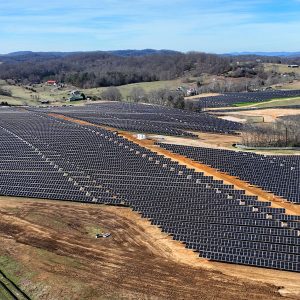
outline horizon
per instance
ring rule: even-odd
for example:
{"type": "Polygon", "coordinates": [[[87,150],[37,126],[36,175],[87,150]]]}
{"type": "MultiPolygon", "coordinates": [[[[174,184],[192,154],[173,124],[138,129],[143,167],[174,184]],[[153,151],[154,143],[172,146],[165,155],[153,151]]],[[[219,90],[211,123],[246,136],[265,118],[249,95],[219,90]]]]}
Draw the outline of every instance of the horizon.
{"type": "Polygon", "coordinates": [[[17,0],[12,3],[1,3],[0,53],[8,53],[21,51],[46,52],[66,52],[109,51],[124,49],[165,49],[183,52],[193,51],[220,54],[236,52],[299,52],[300,38],[300,22],[298,17],[300,12],[300,0],[292,0],[283,2],[278,0],[247,0],[243,1],[213,0],[186,0],[167,0],[161,1],[155,0],[113,1],[105,0],[100,3],[95,0],[88,0],[84,3],[78,0],[72,1],[68,0],[63,2],[55,0],[49,3],[32,0],[24,2],[17,0]]]}
{"type": "Polygon", "coordinates": [[[89,53],[106,52],[129,51],[144,51],[148,50],[155,51],[172,51],[185,54],[192,52],[198,53],[202,53],[220,55],[255,55],[259,56],[261,55],[270,56],[278,54],[278,55],[283,56],[287,56],[295,54],[300,54],[300,50],[292,51],[272,51],[268,52],[260,51],[244,51],[236,52],[236,51],[225,53],[220,53],[208,52],[193,50],[183,51],[168,49],[159,49],[145,48],[143,49],[126,49],[104,50],[84,50],[62,51],[58,50],[48,51],[41,51],[23,50],[19,50],[11,52],[5,53],[0,53],[0,56],[6,56],[11,54],[26,53],[68,53],[89,53]]]}

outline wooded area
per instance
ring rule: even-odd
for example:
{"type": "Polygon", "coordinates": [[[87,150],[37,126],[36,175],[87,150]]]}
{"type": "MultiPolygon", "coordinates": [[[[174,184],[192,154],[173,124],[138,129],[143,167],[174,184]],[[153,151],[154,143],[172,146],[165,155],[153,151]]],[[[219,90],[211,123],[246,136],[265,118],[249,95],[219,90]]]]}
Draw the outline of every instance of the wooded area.
{"type": "Polygon", "coordinates": [[[149,82],[153,81],[174,79],[184,75],[187,71],[194,75],[201,75],[202,73],[217,74],[230,71],[230,59],[212,54],[197,53],[181,54],[182,53],[168,54],[159,54],[142,56],[124,57],[103,53],[83,53],[60,58],[41,59],[34,57],[28,60],[19,62],[8,62],[0,65],[0,78],[5,79],[12,79],[24,84],[35,83],[39,83],[51,79],[74,85],[81,88],[86,88],[116,86],[140,82],[149,82]]]}
{"type": "MultiPolygon", "coordinates": [[[[187,76],[196,77],[204,74],[221,75],[231,78],[248,78],[252,81],[248,85],[260,86],[275,77],[265,72],[262,67],[261,62],[284,63],[298,63],[300,59],[252,56],[228,56],[194,52],[186,53],[171,51],[128,51],[122,52],[105,52],[67,53],[27,53],[20,55],[1,56],[0,73],[0,78],[7,80],[11,79],[22,84],[29,84],[45,82],[50,79],[73,85],[79,88],[88,88],[114,86],[118,86],[132,83],[168,80],[187,76]]],[[[237,91],[246,87],[237,87],[235,83],[227,81],[226,85],[218,84],[213,84],[202,88],[209,91],[228,90],[237,91]]]]}
{"type": "Polygon", "coordinates": [[[253,147],[300,147],[300,116],[293,116],[293,118],[281,119],[276,120],[276,122],[271,124],[263,124],[257,125],[253,124],[249,125],[250,124],[245,125],[242,134],[242,144],[246,146],[253,147]]]}

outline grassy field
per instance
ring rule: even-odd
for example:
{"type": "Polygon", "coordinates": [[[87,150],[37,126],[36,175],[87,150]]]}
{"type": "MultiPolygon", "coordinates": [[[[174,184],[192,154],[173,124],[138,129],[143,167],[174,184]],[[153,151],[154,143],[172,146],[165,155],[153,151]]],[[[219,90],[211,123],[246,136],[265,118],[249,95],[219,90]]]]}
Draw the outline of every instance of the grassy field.
{"type": "Polygon", "coordinates": [[[252,102],[238,103],[234,104],[234,107],[252,107],[265,108],[269,108],[285,106],[287,107],[295,105],[300,105],[300,97],[291,97],[293,98],[274,99],[269,100],[259,103],[252,102]]]}
{"type": "Polygon", "coordinates": [[[276,71],[278,73],[282,73],[280,74],[287,73],[292,73],[299,74],[300,76],[300,68],[289,68],[288,65],[284,64],[277,64],[269,63],[265,63],[264,65],[265,71],[276,71]]]}
{"type": "Polygon", "coordinates": [[[297,80],[292,83],[289,83],[282,86],[282,89],[293,90],[299,90],[300,88],[300,80],[297,80]]]}
{"type": "MultiPolygon", "coordinates": [[[[32,87],[37,91],[35,92],[29,90],[24,86],[15,85],[11,85],[7,84],[4,80],[0,80],[0,87],[7,90],[11,91],[13,97],[0,96],[0,102],[6,101],[10,104],[15,105],[39,105],[41,100],[48,100],[54,104],[61,104],[66,103],[66,101],[69,97],[69,92],[77,88],[73,86],[67,85],[63,89],[58,89],[55,87],[44,84],[33,85],[32,87]]],[[[147,92],[154,90],[165,88],[174,90],[180,86],[184,86],[188,87],[198,78],[192,78],[190,83],[185,83],[183,79],[180,79],[165,81],[145,82],[141,83],[130,84],[118,87],[124,99],[127,99],[130,93],[133,88],[143,88],[147,92]]],[[[102,87],[104,88],[78,89],[86,95],[92,97],[100,97],[101,93],[108,88],[102,87]]],[[[78,101],[77,103],[79,103],[83,101],[78,101]]]]}
{"type": "MultiPolygon", "coordinates": [[[[137,83],[120,86],[118,88],[125,99],[129,96],[132,89],[135,88],[143,88],[146,92],[150,92],[152,90],[160,89],[164,88],[171,89],[175,89],[180,86],[183,85],[187,85],[182,82],[182,79],[175,79],[177,80],[161,81],[147,82],[137,83]]],[[[98,96],[107,88],[93,88],[91,89],[87,89],[81,90],[85,93],[90,96],[98,96]]]]}
{"type": "Polygon", "coordinates": [[[291,98],[279,99],[274,99],[274,100],[261,103],[255,105],[255,107],[264,108],[269,108],[285,106],[287,107],[295,105],[300,105],[300,97],[295,97],[291,98]]]}

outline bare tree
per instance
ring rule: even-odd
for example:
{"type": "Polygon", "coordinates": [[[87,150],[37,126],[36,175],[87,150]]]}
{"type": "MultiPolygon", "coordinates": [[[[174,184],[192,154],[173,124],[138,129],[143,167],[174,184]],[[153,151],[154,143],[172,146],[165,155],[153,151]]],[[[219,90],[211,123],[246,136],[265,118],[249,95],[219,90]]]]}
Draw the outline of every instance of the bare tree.
{"type": "Polygon", "coordinates": [[[135,88],[131,88],[133,89],[131,90],[129,95],[131,99],[135,102],[144,102],[146,97],[146,94],[144,89],[140,87],[133,87],[135,88]]]}
{"type": "Polygon", "coordinates": [[[250,125],[249,124],[245,125],[242,134],[242,141],[243,145],[253,147],[296,147],[300,146],[300,116],[294,120],[278,120],[274,123],[270,124],[250,125]]]}
{"type": "Polygon", "coordinates": [[[121,101],[122,97],[122,96],[118,88],[114,87],[109,87],[101,93],[101,97],[103,100],[116,101],[121,101]]]}

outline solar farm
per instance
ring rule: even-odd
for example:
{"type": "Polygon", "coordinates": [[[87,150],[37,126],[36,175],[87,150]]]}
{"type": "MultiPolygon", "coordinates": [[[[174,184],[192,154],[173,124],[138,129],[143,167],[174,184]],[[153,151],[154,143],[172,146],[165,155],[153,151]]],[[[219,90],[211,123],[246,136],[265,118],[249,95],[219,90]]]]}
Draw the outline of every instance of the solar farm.
{"type": "Polygon", "coordinates": [[[225,93],[221,95],[216,96],[199,98],[197,103],[200,108],[211,108],[230,107],[237,104],[244,104],[251,103],[256,104],[274,99],[280,99],[296,97],[300,97],[300,90],[274,90],[270,91],[256,92],[232,93],[225,93]]]}
{"type": "MultiPolygon", "coordinates": [[[[140,257],[135,268],[139,269],[145,259],[150,260],[145,273],[157,288],[158,294],[143,287],[143,280],[128,284],[124,276],[112,279],[116,281],[115,289],[131,286],[135,291],[130,297],[159,299],[162,294],[164,299],[195,299],[199,292],[204,299],[207,295],[201,293],[201,272],[209,272],[206,268],[220,271],[223,265],[231,274],[258,272],[261,276],[282,278],[297,278],[300,272],[300,155],[264,155],[249,152],[171,144],[151,140],[151,135],[169,136],[196,141],[201,133],[238,136],[243,127],[240,123],[224,120],[204,112],[198,113],[146,104],[110,102],[103,102],[80,106],[31,108],[27,107],[17,108],[0,107],[0,196],[10,205],[9,199],[36,199],[25,206],[29,215],[47,208],[50,214],[44,214],[45,222],[54,211],[62,222],[64,218],[62,214],[66,210],[66,218],[74,230],[81,217],[87,224],[90,218],[111,230],[105,246],[103,239],[93,246],[92,239],[84,241],[90,246],[85,246],[83,241],[71,242],[70,238],[63,240],[58,234],[62,229],[46,234],[41,233],[47,228],[38,227],[34,230],[49,240],[42,244],[41,239],[35,238],[33,243],[43,250],[46,246],[57,254],[72,253],[72,260],[75,256],[75,248],[104,263],[97,249],[99,245],[108,262],[105,268],[113,265],[109,252],[117,256],[115,247],[120,247],[125,258],[135,263],[135,259],[140,257]],[[169,263],[179,273],[175,276],[167,267],[166,258],[153,260],[153,253],[163,252],[165,245],[172,245],[172,253],[184,253],[190,262],[180,265],[176,262],[169,263]],[[142,238],[149,238],[152,231],[161,236],[160,250],[138,250],[146,245],[142,238]],[[127,217],[130,221],[121,231],[130,235],[122,245],[114,244],[119,226],[127,217]],[[183,279],[178,277],[180,273],[193,277],[198,272],[199,277],[192,287],[180,291],[183,279]],[[141,140],[137,138],[137,133],[151,134],[149,138],[141,140]],[[136,224],[149,224],[143,229],[133,229],[136,224]],[[165,276],[155,270],[155,263],[160,267],[165,276]],[[162,290],[164,284],[170,278],[169,286],[162,290]],[[118,220],[118,225],[111,223],[113,219],[118,220]],[[171,288],[175,294],[167,294],[171,288]],[[140,238],[134,241],[139,233],[140,238]]],[[[279,299],[280,295],[261,283],[261,287],[248,282],[238,283],[240,279],[220,278],[220,289],[210,272],[208,277],[217,285],[212,290],[216,298],[221,293],[223,299],[249,299],[246,289],[251,290],[257,299],[279,299]],[[227,291],[228,284],[226,280],[231,282],[232,292],[227,291]]],[[[227,106],[231,103],[249,101],[249,96],[243,94],[238,96],[228,95],[202,99],[207,107],[227,106]]],[[[280,91],[253,95],[250,102],[300,95],[300,91],[280,91]]],[[[17,236],[20,229],[12,228],[7,238],[29,245],[28,235],[17,236]]],[[[11,210],[0,223],[5,228],[7,218],[16,211],[11,210]]],[[[299,296],[300,292],[296,287],[296,292],[289,294],[291,298],[299,296]]],[[[157,237],[151,249],[156,249],[159,242],[157,237]]],[[[24,221],[22,226],[31,226],[28,221],[24,221]]],[[[111,267],[122,270],[123,266],[111,267]]],[[[131,268],[129,262],[126,271],[131,268]]],[[[132,274],[127,278],[136,278],[132,274]]]]}

